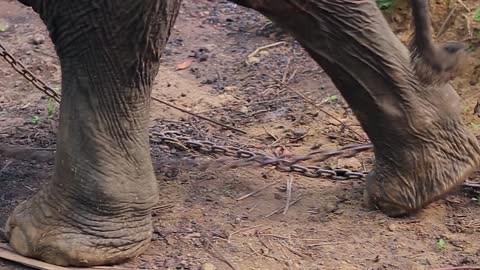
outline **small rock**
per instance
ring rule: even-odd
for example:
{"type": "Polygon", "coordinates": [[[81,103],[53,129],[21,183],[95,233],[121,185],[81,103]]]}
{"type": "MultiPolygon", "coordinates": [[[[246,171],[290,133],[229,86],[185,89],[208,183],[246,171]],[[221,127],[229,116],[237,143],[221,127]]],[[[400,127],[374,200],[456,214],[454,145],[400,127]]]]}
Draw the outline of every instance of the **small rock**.
{"type": "Polygon", "coordinates": [[[197,59],[200,61],[198,62],[202,62],[208,60],[208,55],[204,53],[200,54],[197,56],[197,59]]]}
{"type": "Polygon", "coordinates": [[[246,106],[242,106],[239,111],[242,113],[247,114],[249,112],[249,108],[246,106]]]}
{"type": "Polygon", "coordinates": [[[325,212],[330,213],[332,213],[336,211],[337,209],[338,211],[338,205],[336,203],[330,202],[326,204],[325,204],[324,208],[325,212]]]}
{"type": "Polygon", "coordinates": [[[217,269],[216,266],[215,266],[212,264],[207,262],[207,263],[202,264],[199,269],[200,270],[215,270],[217,269]]]}
{"type": "Polygon", "coordinates": [[[236,86],[226,86],[224,89],[227,91],[233,91],[238,89],[238,87],[236,86]]]}
{"type": "Polygon", "coordinates": [[[398,227],[394,224],[389,224],[387,227],[388,230],[392,232],[396,230],[397,228],[398,227]]]}
{"type": "Polygon", "coordinates": [[[45,41],[45,36],[41,34],[35,34],[32,38],[31,43],[35,45],[39,45],[44,43],[45,41]]]}
{"type": "Polygon", "coordinates": [[[337,167],[342,168],[346,168],[356,170],[363,168],[361,163],[357,158],[353,157],[350,158],[340,159],[337,164],[337,167]]]}
{"type": "Polygon", "coordinates": [[[197,238],[201,237],[201,233],[195,232],[196,233],[191,233],[187,235],[186,236],[186,237],[191,238],[197,238]]]}
{"type": "Polygon", "coordinates": [[[298,128],[297,128],[292,130],[292,135],[296,138],[302,137],[303,136],[307,134],[307,130],[306,129],[298,128]]]}

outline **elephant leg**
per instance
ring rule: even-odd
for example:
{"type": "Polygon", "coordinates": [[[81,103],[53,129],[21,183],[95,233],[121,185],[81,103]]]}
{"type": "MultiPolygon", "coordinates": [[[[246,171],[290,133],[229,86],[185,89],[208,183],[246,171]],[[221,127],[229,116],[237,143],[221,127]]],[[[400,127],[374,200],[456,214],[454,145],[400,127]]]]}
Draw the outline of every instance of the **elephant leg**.
{"type": "Polygon", "coordinates": [[[449,84],[441,84],[433,86],[422,84],[416,75],[409,60],[409,53],[393,33],[373,0],[237,0],[236,3],[258,10],[282,27],[290,31],[331,78],[350,106],[375,147],[376,166],[367,178],[366,193],[366,202],[371,206],[377,207],[390,216],[399,216],[415,212],[454,189],[466,179],[480,164],[480,149],[476,138],[469,133],[461,119],[461,106],[459,97],[449,84]]]}
{"type": "Polygon", "coordinates": [[[149,244],[152,232],[151,209],[158,201],[158,190],[150,155],[148,128],[151,87],[158,70],[160,57],[179,9],[180,0],[101,0],[79,1],[36,0],[23,2],[32,4],[48,28],[61,64],[62,76],[62,96],[54,175],[45,187],[31,199],[19,205],[7,221],[6,232],[12,247],[21,254],[59,265],[84,266],[114,264],[141,254],[149,244]]]}

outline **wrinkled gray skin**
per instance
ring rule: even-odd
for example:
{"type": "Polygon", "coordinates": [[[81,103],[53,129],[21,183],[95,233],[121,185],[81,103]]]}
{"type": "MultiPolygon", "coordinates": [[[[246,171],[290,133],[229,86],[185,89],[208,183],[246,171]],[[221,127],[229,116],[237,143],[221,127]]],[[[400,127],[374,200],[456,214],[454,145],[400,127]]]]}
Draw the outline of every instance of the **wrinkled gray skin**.
{"type": "MultiPolygon", "coordinates": [[[[179,8],[178,0],[96,0],[74,1],[44,0],[21,0],[35,9],[47,25],[61,62],[62,72],[62,98],[54,178],[35,197],[17,207],[11,216],[6,227],[11,246],[19,253],[55,264],[83,266],[117,263],[140,254],[147,248],[152,233],[151,210],[158,198],[156,181],[152,169],[147,128],[152,82],[157,73],[160,56],[179,8]]],[[[475,138],[468,133],[460,118],[459,98],[449,84],[431,86],[420,83],[410,64],[408,51],[393,34],[373,0],[236,0],[239,4],[258,10],[292,33],[333,80],[354,111],[375,147],[376,167],[368,177],[365,194],[367,204],[380,209],[388,215],[397,216],[415,212],[459,185],[479,164],[479,148],[475,138]]]]}

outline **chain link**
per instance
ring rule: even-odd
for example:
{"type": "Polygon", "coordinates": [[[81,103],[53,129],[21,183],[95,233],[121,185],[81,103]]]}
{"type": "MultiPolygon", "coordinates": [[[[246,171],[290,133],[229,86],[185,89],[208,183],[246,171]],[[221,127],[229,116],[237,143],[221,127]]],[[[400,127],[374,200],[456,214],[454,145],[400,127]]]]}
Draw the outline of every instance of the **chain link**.
{"type": "Polygon", "coordinates": [[[351,157],[361,153],[372,149],[373,145],[354,145],[345,147],[335,151],[327,150],[323,150],[315,151],[303,156],[289,158],[287,155],[274,156],[263,152],[246,150],[245,147],[224,146],[215,144],[209,141],[194,140],[179,133],[174,131],[168,131],[160,133],[153,131],[151,142],[165,145],[182,150],[192,150],[200,153],[204,155],[220,155],[220,156],[237,158],[237,161],[229,161],[226,165],[221,161],[217,162],[213,161],[208,167],[218,165],[222,162],[223,167],[232,168],[251,166],[272,166],[279,171],[296,173],[309,178],[326,178],[334,180],[362,179],[369,173],[365,171],[353,171],[346,169],[330,169],[318,166],[308,165],[310,166],[304,166],[298,163],[308,160],[317,161],[319,160],[324,161],[333,157],[351,157]]]}
{"type": "Polygon", "coordinates": [[[0,56],[4,58],[12,67],[16,71],[20,74],[27,80],[32,83],[35,87],[57,102],[60,102],[60,96],[54,89],[50,87],[40,79],[38,78],[30,71],[19,61],[14,58],[6,49],[0,42],[0,56]]]}

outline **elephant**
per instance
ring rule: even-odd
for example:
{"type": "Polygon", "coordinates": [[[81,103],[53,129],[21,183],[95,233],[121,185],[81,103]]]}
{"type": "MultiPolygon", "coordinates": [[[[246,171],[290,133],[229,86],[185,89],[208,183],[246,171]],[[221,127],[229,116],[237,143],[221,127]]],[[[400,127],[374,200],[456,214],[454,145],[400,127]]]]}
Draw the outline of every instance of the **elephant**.
{"type": "MultiPolygon", "coordinates": [[[[115,264],[136,256],[146,250],[152,236],[151,210],[160,198],[149,151],[148,121],[152,83],[158,72],[160,58],[179,10],[181,0],[95,0],[73,1],[43,0],[18,0],[37,12],[47,26],[61,64],[62,91],[54,174],[50,181],[33,197],[17,206],[7,221],[6,234],[15,251],[25,256],[64,266],[87,266],[115,264]]],[[[461,118],[460,99],[453,87],[445,80],[423,81],[410,60],[409,51],[392,32],[374,0],[231,0],[238,4],[258,11],[292,34],[329,76],[349,105],[374,146],[375,166],[367,177],[364,195],[366,207],[382,210],[387,216],[398,217],[414,213],[458,187],[480,165],[480,148],[476,139],[467,129],[461,118]]]]}

